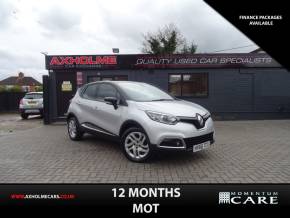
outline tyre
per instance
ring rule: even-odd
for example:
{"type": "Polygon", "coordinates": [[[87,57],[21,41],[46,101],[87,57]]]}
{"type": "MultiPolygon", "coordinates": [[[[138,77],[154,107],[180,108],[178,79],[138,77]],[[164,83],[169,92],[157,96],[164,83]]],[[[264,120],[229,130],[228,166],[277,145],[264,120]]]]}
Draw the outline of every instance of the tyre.
{"type": "Polygon", "coordinates": [[[71,140],[77,141],[81,139],[83,135],[83,133],[80,129],[80,126],[76,118],[74,117],[70,117],[67,122],[67,124],[68,134],[71,140]]]}
{"type": "Polygon", "coordinates": [[[152,156],[154,152],[152,145],[151,145],[148,137],[144,130],[141,128],[136,127],[132,127],[132,128],[127,129],[123,134],[121,138],[121,145],[124,153],[126,157],[130,160],[134,162],[143,162],[149,160],[152,156]]]}
{"type": "Polygon", "coordinates": [[[22,119],[27,119],[28,118],[28,114],[22,113],[21,114],[22,119]]]}

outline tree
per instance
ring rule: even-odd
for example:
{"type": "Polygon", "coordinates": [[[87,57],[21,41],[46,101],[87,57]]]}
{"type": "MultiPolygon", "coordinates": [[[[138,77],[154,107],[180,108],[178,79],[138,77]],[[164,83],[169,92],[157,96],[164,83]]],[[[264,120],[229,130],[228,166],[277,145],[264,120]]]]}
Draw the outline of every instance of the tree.
{"type": "Polygon", "coordinates": [[[172,54],[194,54],[196,51],[197,46],[192,42],[189,45],[186,40],[179,30],[175,25],[171,23],[172,24],[166,25],[161,29],[159,28],[157,32],[153,33],[148,33],[144,35],[143,36],[144,40],[143,43],[142,52],[146,53],[159,55],[172,54]]]}
{"type": "Polygon", "coordinates": [[[0,92],[5,92],[6,91],[6,87],[4,85],[0,85],[0,92]]]}
{"type": "Polygon", "coordinates": [[[186,40],[180,52],[177,53],[184,54],[192,54],[196,53],[197,48],[197,44],[196,46],[192,41],[190,44],[187,44],[186,40]]]}
{"type": "Polygon", "coordinates": [[[42,92],[43,90],[43,86],[42,85],[40,86],[35,86],[35,91],[38,92],[42,92]]]}
{"type": "Polygon", "coordinates": [[[22,87],[18,85],[13,85],[12,87],[7,90],[10,92],[23,92],[22,87]]]}

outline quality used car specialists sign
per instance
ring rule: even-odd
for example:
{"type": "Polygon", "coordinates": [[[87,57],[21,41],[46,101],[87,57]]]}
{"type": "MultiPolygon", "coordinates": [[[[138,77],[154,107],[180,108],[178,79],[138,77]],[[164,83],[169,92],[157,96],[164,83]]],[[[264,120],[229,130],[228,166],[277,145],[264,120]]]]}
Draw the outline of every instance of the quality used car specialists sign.
{"type": "Polygon", "coordinates": [[[140,66],[145,67],[156,67],[167,68],[172,67],[170,68],[187,67],[249,67],[276,66],[277,63],[269,56],[264,54],[262,55],[252,55],[246,54],[248,55],[203,55],[181,56],[157,57],[151,56],[143,57],[136,60],[135,66],[138,67],[140,66]]]}

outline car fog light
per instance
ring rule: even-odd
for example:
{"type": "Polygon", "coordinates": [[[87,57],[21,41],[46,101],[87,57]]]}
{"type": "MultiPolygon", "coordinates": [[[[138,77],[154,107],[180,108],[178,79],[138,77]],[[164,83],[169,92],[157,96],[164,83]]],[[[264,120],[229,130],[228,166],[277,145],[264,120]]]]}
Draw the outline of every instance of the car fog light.
{"type": "Polygon", "coordinates": [[[160,145],[162,147],[183,147],[183,143],[181,139],[164,139],[160,145]]]}

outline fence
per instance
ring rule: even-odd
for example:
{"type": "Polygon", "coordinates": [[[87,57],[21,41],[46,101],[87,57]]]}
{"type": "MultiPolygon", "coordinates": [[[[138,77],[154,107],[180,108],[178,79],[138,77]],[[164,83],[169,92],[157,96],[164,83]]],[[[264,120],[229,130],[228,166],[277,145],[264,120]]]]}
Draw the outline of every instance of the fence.
{"type": "Polygon", "coordinates": [[[20,99],[24,97],[25,93],[26,92],[0,92],[0,112],[9,112],[18,111],[19,107],[19,103],[20,99]]]}

